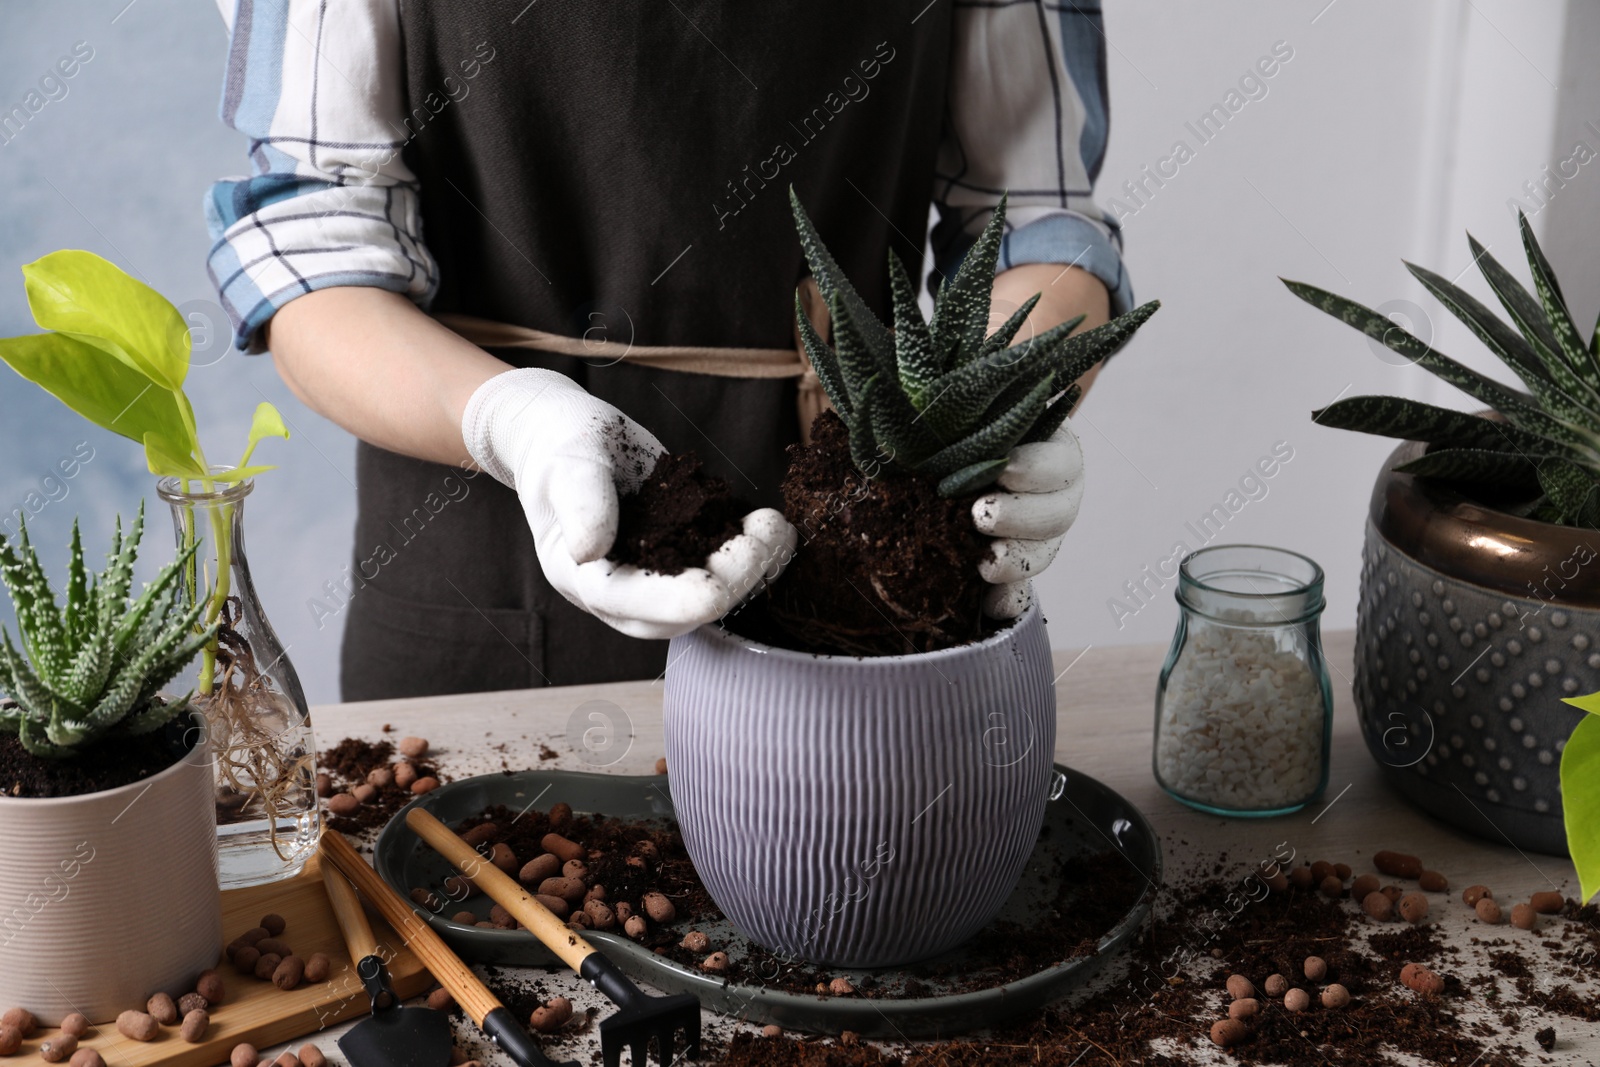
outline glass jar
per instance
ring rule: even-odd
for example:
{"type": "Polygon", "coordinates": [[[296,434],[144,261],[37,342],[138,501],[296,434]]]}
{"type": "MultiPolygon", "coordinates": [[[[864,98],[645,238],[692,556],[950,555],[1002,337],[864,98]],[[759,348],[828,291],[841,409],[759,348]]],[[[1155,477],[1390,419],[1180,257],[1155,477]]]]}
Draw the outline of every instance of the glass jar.
{"type": "Polygon", "coordinates": [[[307,702],[298,676],[260,605],[247,562],[242,525],[243,502],[254,486],[249,479],[230,484],[168,477],[158,483],[158,494],[172,509],[179,551],[202,542],[182,576],[189,603],[205,600],[202,624],[219,623],[218,635],[177,684],[194,689],[194,703],[205,715],[214,762],[220,882],[223,889],[274,882],[298,873],[315,850],[321,829],[315,789],[315,747],[307,702]]]}
{"type": "Polygon", "coordinates": [[[1161,787],[1178,800],[1203,811],[1230,816],[1272,816],[1297,811],[1320,794],[1327,784],[1333,695],[1321,647],[1319,621],[1324,606],[1322,569],[1299,553],[1262,546],[1232,545],[1209,547],[1185,557],[1180,567],[1177,595],[1181,615],[1158,683],[1153,751],[1154,774],[1161,787]]]}

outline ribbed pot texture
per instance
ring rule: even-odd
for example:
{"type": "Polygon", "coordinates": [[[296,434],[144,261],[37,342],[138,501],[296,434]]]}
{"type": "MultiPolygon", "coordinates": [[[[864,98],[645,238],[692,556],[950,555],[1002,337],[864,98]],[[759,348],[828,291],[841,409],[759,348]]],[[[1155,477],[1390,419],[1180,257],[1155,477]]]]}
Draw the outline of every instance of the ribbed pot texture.
{"type": "Polygon", "coordinates": [[[925,959],[960,944],[993,919],[1014,887],[1040,831],[1053,763],[1056,709],[1047,630],[1036,602],[1015,625],[979,643],[932,653],[872,658],[815,655],[771,648],[710,625],[672,641],[665,683],[665,738],[673,803],[689,854],[716,904],[746,935],[775,952],[818,964],[851,967],[889,966],[925,959]]]}
{"type": "Polygon", "coordinates": [[[201,970],[216,965],[221,949],[221,903],[218,885],[214,799],[209,748],[203,743],[182,760],[154,776],[116,789],[69,798],[0,798],[0,837],[7,854],[0,866],[0,1005],[26,1007],[48,1026],[77,1010],[97,1024],[110,1023],[123,1010],[142,1007],[157,990],[176,995],[190,991],[201,970]]]}

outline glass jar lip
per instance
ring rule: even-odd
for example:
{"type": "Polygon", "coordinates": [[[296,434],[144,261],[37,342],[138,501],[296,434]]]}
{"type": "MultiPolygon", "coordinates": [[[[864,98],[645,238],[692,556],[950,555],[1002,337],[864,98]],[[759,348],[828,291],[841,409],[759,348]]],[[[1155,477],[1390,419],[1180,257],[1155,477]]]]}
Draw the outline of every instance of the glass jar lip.
{"type": "Polygon", "coordinates": [[[1323,594],[1324,572],[1315,561],[1300,553],[1271,546],[1244,544],[1232,544],[1207,547],[1185,557],[1180,565],[1177,598],[1184,609],[1225,625],[1246,628],[1272,628],[1301,624],[1316,618],[1326,605],[1323,594]],[[1277,588],[1267,590],[1230,588],[1204,574],[1197,576],[1191,565],[1203,557],[1224,552],[1236,552],[1257,566],[1238,566],[1217,572],[1215,577],[1238,577],[1241,571],[1253,571],[1272,578],[1277,588]],[[1271,567],[1274,558],[1284,566],[1271,567]]]}
{"type": "Polygon", "coordinates": [[[1181,581],[1196,588],[1228,597],[1260,601],[1304,595],[1322,589],[1325,577],[1323,569],[1312,558],[1293,550],[1254,544],[1230,544],[1206,547],[1189,554],[1181,561],[1179,571],[1181,581]],[[1294,575],[1285,574],[1280,571],[1271,572],[1277,577],[1295,583],[1292,587],[1270,591],[1241,591],[1210,583],[1193,573],[1192,566],[1200,558],[1223,551],[1246,551],[1298,561],[1310,569],[1310,577],[1303,580],[1294,575]]]}
{"type": "MultiPolygon", "coordinates": [[[[187,491],[182,487],[185,479],[175,476],[164,476],[157,481],[157,493],[162,500],[170,504],[229,503],[241,500],[253,490],[253,478],[246,478],[211,491],[207,491],[197,485],[198,479],[186,479],[195,487],[187,491]]],[[[212,474],[223,474],[236,469],[232,464],[213,464],[210,468],[212,474]]]]}

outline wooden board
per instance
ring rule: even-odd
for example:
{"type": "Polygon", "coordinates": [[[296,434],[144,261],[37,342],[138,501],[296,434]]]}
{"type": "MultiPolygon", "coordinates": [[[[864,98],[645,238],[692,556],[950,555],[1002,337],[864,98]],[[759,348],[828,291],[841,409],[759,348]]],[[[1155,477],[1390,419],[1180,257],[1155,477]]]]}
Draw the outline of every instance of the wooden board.
{"type": "MultiPolygon", "coordinates": [[[[210,1067],[227,1063],[232,1048],[241,1041],[263,1048],[309,1035],[369,1011],[370,1001],[357,978],[327,897],[316,855],[295,878],[273,884],[223,892],[223,931],[226,942],[257,925],[262,916],[275,911],[287,920],[283,939],[303,958],[322,951],[333,961],[333,975],[325,982],[283,992],[270,983],[237,973],[225,959],[217,966],[227,988],[227,1001],[211,1009],[211,1025],[203,1043],[183,1042],[176,1027],[163,1027],[156,1040],[143,1044],[123,1037],[112,1024],[96,1027],[79,1045],[99,1050],[108,1067],[210,1067]]],[[[418,958],[401,944],[387,925],[370,908],[368,914],[381,945],[392,951],[388,968],[392,987],[403,999],[418,995],[434,984],[418,958]]],[[[9,1065],[44,1064],[37,1047],[59,1031],[42,1029],[24,1044],[20,1057],[4,1061],[9,1065]]],[[[108,966],[132,966],[135,961],[106,961],[108,966]]]]}

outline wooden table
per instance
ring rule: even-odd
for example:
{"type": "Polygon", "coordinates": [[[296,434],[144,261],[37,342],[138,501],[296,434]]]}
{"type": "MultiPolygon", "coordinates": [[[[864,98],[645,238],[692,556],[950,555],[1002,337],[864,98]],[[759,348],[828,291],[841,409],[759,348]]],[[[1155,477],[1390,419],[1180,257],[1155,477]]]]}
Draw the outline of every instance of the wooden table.
{"type": "MultiPolygon", "coordinates": [[[[1412,809],[1387,788],[1360,737],[1350,693],[1353,635],[1343,631],[1324,638],[1337,696],[1329,786],[1325,798],[1302,813],[1267,821],[1227,820],[1192,810],[1166,796],[1153,781],[1150,764],[1155,682],[1166,648],[1154,646],[1095,647],[1055,653],[1059,710],[1056,758],[1109,784],[1145,812],[1162,836],[1169,872],[1213,862],[1221,851],[1235,857],[1268,856],[1279,842],[1289,841],[1301,857],[1350,861],[1386,847],[1416,854],[1453,883],[1450,904],[1435,908],[1437,924],[1450,940],[1462,943],[1487,933],[1458,902],[1459,888],[1475,882],[1489,885],[1507,902],[1547,888],[1578,896],[1576,876],[1570,862],[1468,837],[1412,809]]],[[[378,738],[387,724],[395,736],[426,736],[452,777],[529,766],[600,770],[625,774],[650,774],[663,751],[661,711],[662,685],[654,681],[384,701],[316,707],[313,724],[323,746],[347,736],[378,738]],[[538,760],[541,742],[561,753],[556,760],[538,760]]],[[[1581,1064],[1600,1062],[1600,1027],[1564,1017],[1534,1018],[1531,1013],[1519,1036],[1503,1050],[1518,1062],[1581,1064]],[[1552,1022],[1561,1040],[1553,1053],[1543,1054],[1531,1044],[1532,1031],[1552,1022]]],[[[573,976],[535,971],[546,989],[570,995],[579,1008],[602,1003],[573,976]]],[[[593,1034],[550,1050],[586,1063],[599,1041],[593,1034]]],[[[457,1031],[470,1055],[486,1054],[478,1035],[457,1031]]],[[[315,1039],[335,1058],[334,1032],[315,1039]]],[[[1493,936],[1532,936],[1502,926],[1493,936]]],[[[707,1025],[736,1026],[707,1016],[707,1025]]],[[[510,1060],[488,1051],[499,1067],[510,1060]]]]}

